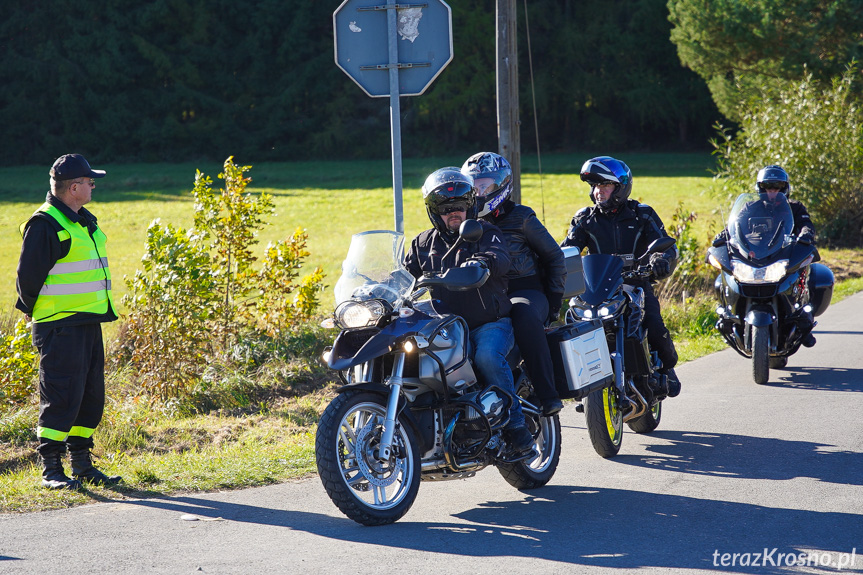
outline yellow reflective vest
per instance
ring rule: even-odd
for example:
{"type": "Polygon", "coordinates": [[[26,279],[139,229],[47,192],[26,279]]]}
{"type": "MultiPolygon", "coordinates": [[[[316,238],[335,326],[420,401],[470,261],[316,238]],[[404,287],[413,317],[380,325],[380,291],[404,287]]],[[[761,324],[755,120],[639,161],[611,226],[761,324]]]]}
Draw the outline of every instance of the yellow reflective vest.
{"type": "Polygon", "coordinates": [[[46,202],[37,210],[36,214],[43,212],[54,218],[63,228],[58,233],[58,238],[62,241],[71,238],[71,246],[68,254],[57,262],[50,271],[35,303],[32,316],[35,323],[60,320],[77,313],[103,314],[115,308],[111,292],[111,279],[106,250],[106,236],[98,227],[91,237],[86,227],[73,222],[58,209],[46,202]]]}

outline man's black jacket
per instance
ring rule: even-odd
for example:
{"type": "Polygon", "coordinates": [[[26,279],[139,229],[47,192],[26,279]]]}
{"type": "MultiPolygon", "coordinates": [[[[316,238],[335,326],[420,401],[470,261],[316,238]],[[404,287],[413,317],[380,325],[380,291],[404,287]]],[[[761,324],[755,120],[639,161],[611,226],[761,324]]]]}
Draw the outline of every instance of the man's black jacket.
{"type": "MultiPolygon", "coordinates": [[[[586,246],[591,254],[614,254],[623,256],[628,265],[634,264],[634,259],[644,254],[651,242],[668,235],[660,218],[653,208],[630,199],[620,209],[613,213],[602,212],[597,206],[582,208],[572,219],[570,229],[566,238],[560,245],[565,246],[574,246],[583,250],[586,246]]],[[[673,247],[663,254],[673,271],[678,255],[677,248],[673,247]]]]}
{"type": "Polygon", "coordinates": [[[468,291],[451,291],[438,287],[432,289],[435,310],[441,313],[454,313],[464,318],[471,329],[509,315],[511,305],[507,293],[506,275],[510,268],[509,250],[504,236],[500,229],[488,222],[480,221],[484,232],[480,240],[475,243],[465,242],[443,262],[443,257],[451,246],[437,230],[431,229],[422,232],[412,241],[410,250],[405,257],[405,267],[415,277],[421,277],[425,273],[439,273],[461,265],[469,260],[478,260],[485,264],[490,271],[490,277],[480,288],[468,291]]]}

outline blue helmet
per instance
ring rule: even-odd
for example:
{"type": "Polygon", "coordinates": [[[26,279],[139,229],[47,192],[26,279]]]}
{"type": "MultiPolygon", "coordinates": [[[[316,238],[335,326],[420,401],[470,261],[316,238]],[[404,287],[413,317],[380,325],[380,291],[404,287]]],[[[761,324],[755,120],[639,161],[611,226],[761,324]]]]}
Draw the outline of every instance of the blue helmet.
{"type": "Polygon", "coordinates": [[[608,156],[603,156],[588,159],[582,167],[580,173],[581,179],[591,185],[591,201],[596,202],[592,192],[593,187],[605,182],[615,183],[615,189],[607,202],[602,202],[598,207],[603,211],[614,211],[624,204],[631,194],[633,178],[631,171],[625,163],[608,156]]]}
{"type": "Polygon", "coordinates": [[[512,194],[513,186],[513,176],[512,169],[508,161],[502,156],[492,152],[480,152],[469,157],[464,163],[461,169],[462,173],[475,179],[489,178],[494,181],[482,190],[477,187],[477,217],[482,217],[497,210],[512,194]]]}
{"type": "Polygon", "coordinates": [[[791,187],[788,174],[783,168],[777,165],[770,165],[763,168],[758,172],[756,180],[755,190],[760,193],[764,192],[766,187],[773,187],[780,186],[779,190],[788,197],[791,192],[791,187]]]}

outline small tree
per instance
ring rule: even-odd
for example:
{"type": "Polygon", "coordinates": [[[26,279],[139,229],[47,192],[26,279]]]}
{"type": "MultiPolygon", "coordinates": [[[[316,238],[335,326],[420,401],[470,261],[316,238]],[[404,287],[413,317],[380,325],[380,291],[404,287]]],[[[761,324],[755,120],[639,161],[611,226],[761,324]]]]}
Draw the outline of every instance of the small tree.
{"type": "Polygon", "coordinates": [[[317,268],[297,284],[298,272],[309,253],[305,250],[307,234],[299,229],[289,238],[268,246],[261,269],[255,271],[256,258],[252,251],[265,216],[273,213],[272,198],[266,194],[255,197],[245,191],[250,179],[244,176],[251,166],[236,166],[229,157],[220,176],[226,184],[222,190],[214,190],[210,178],[198,171],[192,193],[195,199],[194,229],[188,231],[154,222],[148,230],[147,250],[142,262],[145,269],[126,281],[131,293],[124,301],[130,309],[125,333],[129,359],[136,365],[145,389],[163,399],[186,395],[200,379],[206,367],[214,363],[230,363],[230,350],[244,331],[266,332],[270,337],[279,338],[312,315],[318,306],[317,294],[323,287],[323,271],[317,268]]]}
{"type": "Polygon", "coordinates": [[[728,201],[743,191],[752,190],[758,170],[766,165],[779,164],[789,173],[794,197],[805,203],[818,228],[819,237],[835,244],[860,245],[863,220],[863,114],[854,93],[855,68],[851,68],[825,88],[814,82],[811,75],[782,92],[762,91],[760,97],[750,102],[742,118],[739,132],[735,135],[722,126],[717,126],[719,137],[713,143],[719,158],[716,176],[725,179],[724,193],[728,201]]]}

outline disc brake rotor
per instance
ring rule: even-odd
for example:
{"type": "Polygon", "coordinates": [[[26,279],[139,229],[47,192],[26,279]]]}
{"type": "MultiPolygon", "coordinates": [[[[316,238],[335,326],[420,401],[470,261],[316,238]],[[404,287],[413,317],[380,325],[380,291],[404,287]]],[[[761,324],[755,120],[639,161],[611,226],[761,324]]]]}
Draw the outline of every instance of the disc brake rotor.
{"type": "Polygon", "coordinates": [[[377,487],[386,487],[394,483],[404,470],[405,461],[394,456],[389,460],[381,460],[377,458],[379,435],[376,431],[381,428],[373,421],[369,421],[357,434],[355,446],[359,470],[369,483],[377,487]]]}

